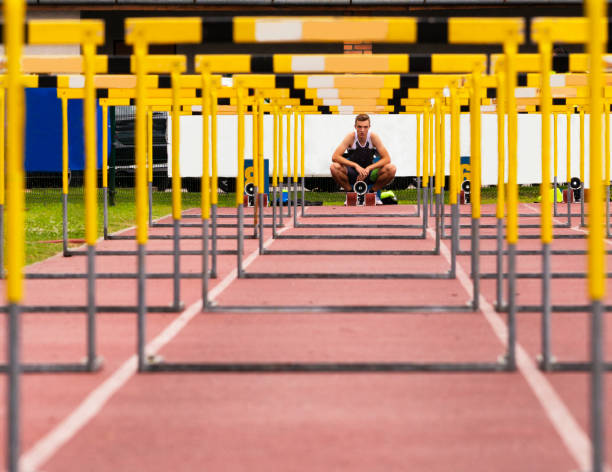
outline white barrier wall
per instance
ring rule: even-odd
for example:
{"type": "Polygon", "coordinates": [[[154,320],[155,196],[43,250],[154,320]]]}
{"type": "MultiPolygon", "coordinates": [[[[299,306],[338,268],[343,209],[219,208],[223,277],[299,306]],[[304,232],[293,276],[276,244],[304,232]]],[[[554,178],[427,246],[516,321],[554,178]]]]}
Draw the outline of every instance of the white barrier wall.
{"type": "MultiPolygon", "coordinates": [[[[354,115],[305,115],[305,172],[307,176],[328,176],[332,153],[345,135],[353,130],[354,115]]],[[[398,176],[416,176],[416,117],[412,115],[374,115],[371,120],[372,130],[378,134],[390,153],[392,161],[398,168],[398,176]]],[[[534,114],[520,114],[518,118],[518,183],[523,184],[539,183],[541,179],[541,116],[534,114]]],[[[185,177],[200,177],[202,173],[202,116],[181,116],[180,149],[181,175],[185,177]]],[[[235,177],[237,170],[237,116],[221,115],[218,119],[218,175],[225,177],[235,177]]],[[[497,183],[497,116],[490,114],[482,114],[482,185],[493,185],[497,183]]],[[[567,182],[566,171],[566,116],[561,114],[558,118],[558,182],[567,182]]],[[[571,121],[571,140],[572,176],[579,176],[579,115],[573,114],[571,121]]],[[[271,159],[273,151],[272,130],[273,117],[267,114],[264,118],[264,157],[271,159]]],[[[461,114],[461,156],[468,156],[470,152],[469,114],[461,114]]],[[[245,116],[245,158],[252,158],[252,122],[250,116],[245,116]]],[[[589,117],[585,116],[585,175],[588,188],[589,165],[588,161],[589,117]]],[[[450,150],[450,116],[446,118],[446,172],[448,175],[450,150]]],[[[171,117],[168,122],[168,154],[171,163],[171,117]]],[[[283,157],[286,164],[286,119],[283,140],[283,157]]],[[[551,176],[553,144],[551,135],[551,176]]],[[[293,129],[290,142],[293,148],[293,129]]],[[[171,176],[171,164],[167,169],[171,176]]]]}

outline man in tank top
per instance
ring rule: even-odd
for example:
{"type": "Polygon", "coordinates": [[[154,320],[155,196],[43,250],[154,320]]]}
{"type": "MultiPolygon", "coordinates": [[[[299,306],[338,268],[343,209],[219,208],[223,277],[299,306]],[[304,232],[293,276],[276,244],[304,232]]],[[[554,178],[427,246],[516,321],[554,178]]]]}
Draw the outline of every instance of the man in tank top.
{"type": "Polygon", "coordinates": [[[376,192],[390,183],[395,178],[396,167],[390,163],[390,157],[379,136],[370,130],[370,117],[366,114],[359,114],[355,120],[355,131],[347,134],[332,155],[332,163],[330,167],[331,174],[335,181],[346,191],[351,191],[355,181],[364,181],[372,186],[371,191],[376,192]],[[374,162],[374,155],[381,157],[378,161],[374,162]]]}

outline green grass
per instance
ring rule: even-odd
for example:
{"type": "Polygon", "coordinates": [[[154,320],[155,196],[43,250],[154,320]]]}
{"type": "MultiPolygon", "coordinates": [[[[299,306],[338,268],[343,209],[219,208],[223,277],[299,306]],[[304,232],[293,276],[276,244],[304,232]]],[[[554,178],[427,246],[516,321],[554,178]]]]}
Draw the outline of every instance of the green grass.
{"type": "MultiPolygon", "coordinates": [[[[61,193],[59,189],[38,189],[26,192],[26,263],[28,264],[48,258],[62,250],[62,214],[61,193]]],[[[134,189],[117,189],[115,206],[109,207],[109,232],[114,232],[135,225],[134,189]]],[[[82,240],[85,235],[83,193],[82,188],[70,189],[68,211],[68,237],[72,240],[82,240]]],[[[155,192],[153,199],[153,218],[158,218],[171,213],[171,192],[155,192]]],[[[344,201],[344,192],[306,192],[306,201],[322,201],[324,205],[342,205],[344,201]]],[[[519,192],[520,201],[531,202],[536,201],[539,194],[539,186],[522,186],[519,192]]],[[[183,209],[200,207],[200,193],[190,193],[181,194],[183,209]]],[[[416,203],[416,189],[395,191],[400,204],[416,203]]],[[[497,195],[497,187],[482,188],[482,203],[494,203],[497,195]]],[[[234,205],[235,194],[219,194],[219,207],[229,207],[234,205]]],[[[103,230],[102,195],[100,190],[98,202],[98,234],[102,235],[103,230]]],[[[70,246],[78,245],[82,243],[74,243],[70,246]]]]}

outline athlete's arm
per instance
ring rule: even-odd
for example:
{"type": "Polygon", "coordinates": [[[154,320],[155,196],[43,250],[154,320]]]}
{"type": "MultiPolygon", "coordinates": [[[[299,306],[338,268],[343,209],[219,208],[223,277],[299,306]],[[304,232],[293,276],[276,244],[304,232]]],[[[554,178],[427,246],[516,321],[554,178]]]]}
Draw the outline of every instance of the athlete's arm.
{"type": "Polygon", "coordinates": [[[379,136],[375,133],[371,133],[370,138],[373,145],[376,149],[380,157],[380,159],[366,168],[368,173],[372,170],[377,168],[381,168],[390,163],[391,159],[389,153],[386,148],[383,144],[379,136]]]}

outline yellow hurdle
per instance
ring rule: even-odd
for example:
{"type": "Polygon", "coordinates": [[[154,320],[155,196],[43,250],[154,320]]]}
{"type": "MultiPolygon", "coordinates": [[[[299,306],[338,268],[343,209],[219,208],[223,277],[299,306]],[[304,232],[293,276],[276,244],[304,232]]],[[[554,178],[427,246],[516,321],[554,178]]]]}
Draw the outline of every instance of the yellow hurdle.
{"type": "MultiPolygon", "coordinates": [[[[566,182],[569,183],[571,178],[571,120],[573,109],[569,107],[566,112],[566,182]]],[[[570,191],[568,187],[568,202],[570,199],[570,191]]]]}
{"type": "Polygon", "coordinates": [[[273,110],[273,173],[272,184],[274,188],[278,186],[278,151],[279,139],[278,132],[279,134],[278,115],[278,107],[275,102],[273,110]]]}
{"type": "Polygon", "coordinates": [[[298,113],[295,109],[293,114],[294,118],[294,149],[293,176],[293,182],[297,187],[298,179],[298,174],[299,168],[298,170],[299,157],[298,134],[298,113]]]}
{"type": "MultiPolygon", "coordinates": [[[[431,107],[429,118],[429,152],[428,159],[429,173],[432,178],[435,177],[436,171],[434,161],[435,143],[434,139],[435,135],[435,113],[433,107],[431,107]]],[[[434,183],[434,190],[435,188],[435,181],[434,183]]]]}
{"type": "Polygon", "coordinates": [[[506,97],[507,103],[508,125],[508,174],[507,195],[507,242],[510,244],[516,244],[518,240],[518,196],[517,173],[517,114],[515,93],[516,83],[516,78],[515,57],[518,47],[518,41],[516,37],[510,37],[504,42],[505,63],[506,97]]]}
{"type": "Polygon", "coordinates": [[[216,85],[211,81],[210,87],[211,119],[210,117],[211,125],[211,166],[212,174],[210,187],[211,201],[211,205],[217,206],[218,202],[218,167],[217,144],[217,112],[218,108],[217,103],[217,94],[216,85]]]}
{"type": "MultiPolygon", "coordinates": [[[[0,135],[0,206],[4,208],[5,200],[5,132],[1,132],[0,135]]],[[[0,91],[0,129],[5,130],[5,88],[1,86],[0,91]]],[[[4,261],[0,261],[0,273],[4,274],[4,267],[3,265],[4,261]]]]}
{"type": "Polygon", "coordinates": [[[147,192],[146,151],[146,76],[149,65],[146,63],[149,44],[171,44],[201,41],[201,18],[127,18],[125,24],[126,35],[125,37],[126,43],[133,46],[133,68],[136,74],[136,123],[135,127],[136,157],[136,218],[137,226],[136,237],[138,244],[146,244],[148,239],[147,228],[148,199],[147,192]]]}
{"type": "Polygon", "coordinates": [[[6,142],[7,174],[11,177],[8,181],[7,224],[7,238],[6,242],[7,264],[7,299],[9,303],[15,304],[20,302],[23,296],[22,272],[25,258],[24,243],[25,224],[24,203],[24,109],[25,103],[20,64],[23,45],[23,37],[25,13],[25,2],[17,0],[9,0],[4,2],[4,42],[7,59],[7,119],[6,142]]]}
{"type": "Polygon", "coordinates": [[[481,112],[480,108],[481,96],[481,67],[478,63],[474,69],[471,79],[472,99],[470,102],[471,131],[471,194],[472,218],[477,219],[481,217],[480,199],[481,189],[481,112]]]}
{"type": "Polygon", "coordinates": [[[610,185],[610,118],[609,120],[610,115],[609,111],[610,105],[608,102],[605,102],[604,107],[605,118],[604,147],[604,185],[608,188],[610,185]]]}
{"type": "MultiPolygon", "coordinates": [[[[152,186],[153,178],[153,110],[150,106],[147,112],[147,179],[150,187],[152,186]]],[[[150,221],[153,215],[149,214],[150,221]]],[[[151,201],[149,207],[151,210],[151,201]]]]}
{"type": "Polygon", "coordinates": [[[603,67],[601,58],[606,38],[606,30],[602,21],[606,16],[606,4],[601,0],[587,0],[586,5],[589,21],[589,30],[588,53],[590,57],[590,65],[589,84],[591,92],[590,97],[590,194],[589,202],[588,267],[589,294],[592,301],[602,301],[606,293],[605,278],[605,260],[603,206],[601,138],[602,134],[601,117],[603,102],[601,91],[603,87],[603,67]]]}
{"type": "MultiPolygon", "coordinates": [[[[580,135],[579,133],[580,141],[580,162],[579,160],[580,168],[580,179],[584,189],[585,183],[585,116],[584,107],[580,107],[580,135]]],[[[591,178],[592,181],[592,175],[591,178]]]]}
{"type": "Polygon", "coordinates": [[[420,152],[420,142],[421,138],[420,134],[421,132],[420,127],[420,123],[421,113],[415,113],[416,123],[416,172],[417,182],[421,175],[420,161],[421,157],[420,152]]]}
{"type": "Polygon", "coordinates": [[[238,168],[236,186],[236,207],[237,207],[243,204],[244,187],[244,151],[245,153],[244,144],[245,124],[243,100],[244,86],[239,79],[235,85],[237,93],[237,136],[238,168]]]}
{"type": "Polygon", "coordinates": [[[506,89],[504,65],[502,61],[496,69],[497,89],[497,98],[496,105],[497,109],[498,143],[498,171],[496,211],[496,219],[504,219],[505,193],[505,139],[506,89]]]}
{"type": "Polygon", "coordinates": [[[542,155],[541,160],[542,176],[542,180],[540,188],[541,206],[541,240],[543,244],[549,244],[553,238],[551,198],[550,193],[550,113],[552,102],[552,97],[550,83],[550,69],[552,65],[552,43],[547,31],[537,31],[536,38],[539,44],[541,83],[541,97],[540,106],[542,125],[542,155]]]}
{"type": "Polygon", "coordinates": [[[287,161],[286,159],[287,167],[287,178],[288,186],[291,179],[291,111],[288,109],[286,113],[287,117],[287,130],[286,134],[287,154],[287,161]]]}
{"type": "Polygon", "coordinates": [[[452,83],[450,87],[451,128],[450,159],[450,189],[449,203],[453,205],[457,204],[458,184],[458,173],[459,167],[458,163],[460,159],[459,140],[459,128],[460,110],[458,105],[456,84],[452,83]]]}
{"type": "MultiPolygon", "coordinates": [[[[202,158],[201,197],[201,216],[204,221],[210,219],[210,207],[211,203],[210,192],[210,126],[209,122],[210,110],[210,95],[209,91],[210,85],[210,73],[206,71],[202,71],[202,118],[203,140],[202,158]]],[[[179,193],[180,196],[180,188],[179,193]]]]}
{"type": "Polygon", "coordinates": [[[257,96],[257,110],[258,108],[257,119],[258,124],[257,127],[258,132],[257,137],[257,148],[258,170],[259,170],[258,177],[258,193],[263,195],[265,192],[265,184],[264,180],[265,175],[264,158],[264,108],[263,110],[264,102],[264,98],[261,92],[257,96]]]}
{"type": "Polygon", "coordinates": [[[429,106],[424,106],[423,123],[423,177],[422,188],[428,188],[429,174],[429,120],[429,106]]]}
{"type": "MultiPolygon", "coordinates": [[[[185,70],[185,59],[178,55],[171,65],[172,106],[172,215],[174,220],[181,220],[181,185],[180,162],[180,118],[181,112],[180,101],[180,76],[185,70]]],[[[148,141],[152,143],[152,130],[148,141]]],[[[152,164],[149,167],[149,173],[152,173],[152,164]]],[[[149,157],[152,163],[152,152],[149,157]]],[[[152,111],[150,114],[152,121],[152,111]]]]}
{"type": "Polygon", "coordinates": [[[435,195],[441,195],[442,170],[442,166],[443,158],[441,152],[441,142],[443,138],[441,132],[441,98],[438,93],[435,98],[435,109],[434,113],[435,129],[435,161],[436,165],[435,170],[435,195]]]}
{"type": "MultiPolygon", "coordinates": [[[[553,115],[553,173],[554,171],[553,177],[554,181],[557,181],[558,173],[558,113],[554,112],[553,115]]],[[[557,198],[555,194],[554,200],[555,202],[557,198]]]]}
{"type": "Polygon", "coordinates": [[[301,163],[300,172],[300,178],[304,178],[305,174],[305,151],[304,153],[305,147],[305,124],[304,120],[306,115],[302,112],[300,115],[300,165],[301,163]]]}
{"type": "MultiPolygon", "coordinates": [[[[283,160],[284,151],[283,142],[284,129],[283,124],[283,110],[280,108],[278,108],[278,146],[278,176],[281,189],[281,194],[279,197],[281,204],[283,203],[282,196],[282,187],[284,183],[283,160]]],[[[282,216],[282,209],[281,214],[282,216]]]]}
{"type": "Polygon", "coordinates": [[[96,101],[94,85],[96,47],[104,43],[104,22],[97,20],[38,20],[29,22],[29,39],[32,44],[80,44],[83,56],[84,82],[84,123],[85,145],[85,235],[86,242],[90,247],[95,244],[97,237],[97,161],[96,138],[96,101]]]}

